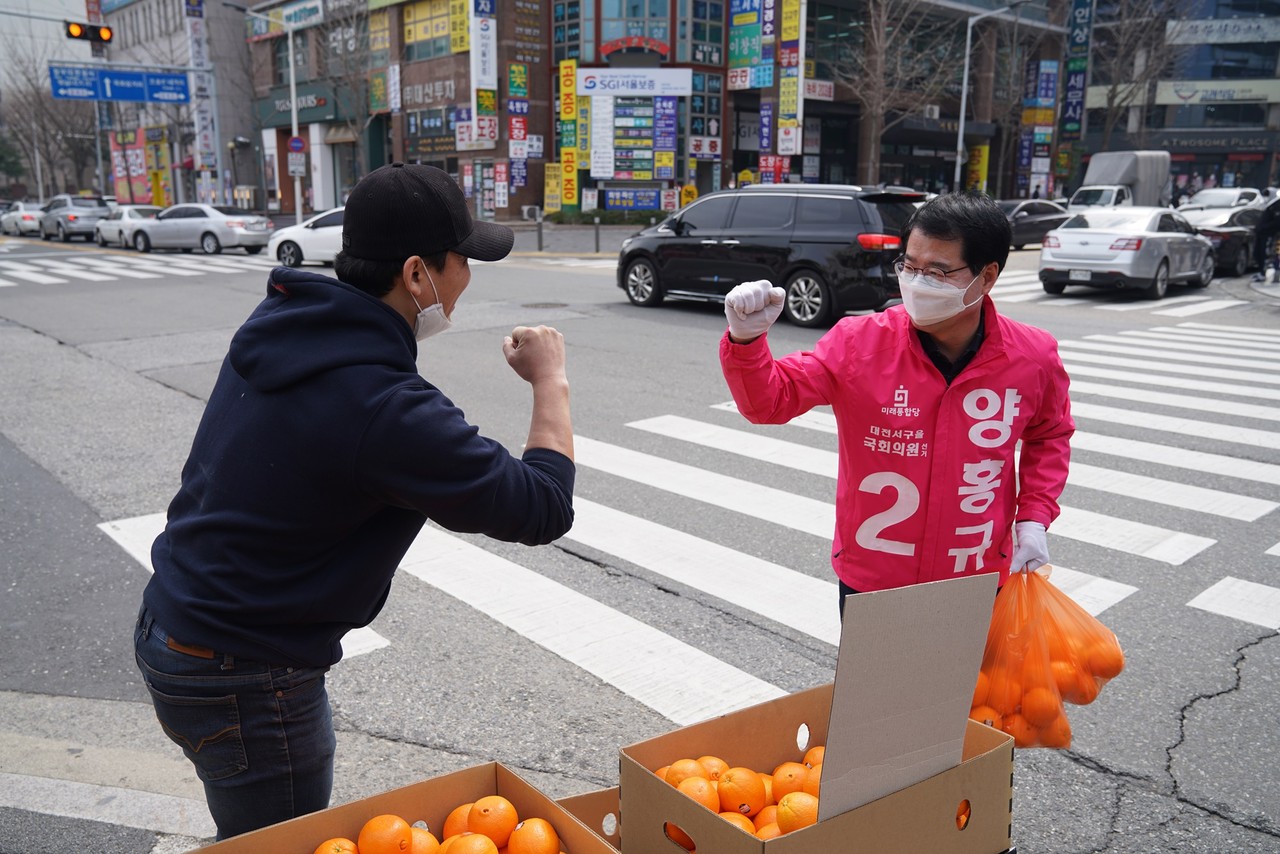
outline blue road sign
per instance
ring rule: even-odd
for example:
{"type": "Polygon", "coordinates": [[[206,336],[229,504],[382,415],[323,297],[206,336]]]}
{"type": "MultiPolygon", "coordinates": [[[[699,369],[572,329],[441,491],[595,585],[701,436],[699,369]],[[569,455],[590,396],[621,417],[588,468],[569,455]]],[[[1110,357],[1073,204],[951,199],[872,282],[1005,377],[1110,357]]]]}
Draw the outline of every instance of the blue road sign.
{"type": "Polygon", "coordinates": [[[125,71],[104,67],[100,68],[85,66],[59,66],[51,64],[49,68],[53,97],[64,99],[133,102],[187,103],[191,100],[188,79],[185,74],[147,71],[125,71]]]}

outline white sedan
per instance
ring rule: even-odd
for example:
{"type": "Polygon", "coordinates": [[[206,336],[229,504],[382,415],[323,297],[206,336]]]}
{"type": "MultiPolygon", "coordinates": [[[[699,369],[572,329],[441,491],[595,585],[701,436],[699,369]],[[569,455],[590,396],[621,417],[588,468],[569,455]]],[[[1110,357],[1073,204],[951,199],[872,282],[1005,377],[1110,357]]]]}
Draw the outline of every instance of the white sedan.
{"type": "Polygon", "coordinates": [[[1147,299],[1163,299],[1171,282],[1199,288],[1207,286],[1213,278],[1216,262],[1212,241],[1202,235],[1180,214],[1170,208],[1148,207],[1128,207],[1081,211],[1044,236],[1039,264],[1039,276],[1045,293],[1059,295],[1069,284],[1108,289],[1138,289],[1147,299]]]}
{"type": "Polygon", "coordinates": [[[39,221],[42,210],[41,205],[34,202],[14,201],[0,212],[0,233],[18,235],[39,233],[39,221]]]}
{"type": "Polygon", "coordinates": [[[116,206],[107,216],[95,222],[95,240],[100,246],[117,245],[127,248],[132,245],[133,231],[139,221],[153,218],[163,209],[159,206],[126,204],[116,206]]]}
{"type": "Polygon", "coordinates": [[[277,230],[271,234],[268,244],[268,252],[284,266],[299,267],[304,261],[330,265],[341,248],[343,217],[344,207],[338,207],[313,216],[302,223],[277,230]]]}

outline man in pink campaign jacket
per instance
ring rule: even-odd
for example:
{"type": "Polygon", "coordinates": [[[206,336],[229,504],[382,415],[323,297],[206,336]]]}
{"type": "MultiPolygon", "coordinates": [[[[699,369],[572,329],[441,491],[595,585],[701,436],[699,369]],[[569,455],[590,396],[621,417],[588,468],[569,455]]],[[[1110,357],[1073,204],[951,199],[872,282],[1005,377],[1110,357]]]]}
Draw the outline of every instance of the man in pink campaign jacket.
{"type": "Polygon", "coordinates": [[[1057,500],[1067,479],[1072,421],[1067,378],[1052,335],[1000,315],[989,295],[1007,260],[1011,238],[1009,223],[993,200],[975,194],[955,193],[940,196],[917,209],[904,228],[904,253],[895,263],[904,304],[873,315],[843,318],[809,350],[774,359],[765,334],[780,313],[785,292],[766,281],[738,284],[725,298],[728,329],[720,344],[721,367],[740,412],[752,423],[782,424],[818,405],[831,405],[838,428],[839,459],[832,563],[842,596],[951,578],[967,573],[999,572],[1002,585],[1011,570],[1032,570],[1048,562],[1046,530],[1060,512],[1057,500]]]}

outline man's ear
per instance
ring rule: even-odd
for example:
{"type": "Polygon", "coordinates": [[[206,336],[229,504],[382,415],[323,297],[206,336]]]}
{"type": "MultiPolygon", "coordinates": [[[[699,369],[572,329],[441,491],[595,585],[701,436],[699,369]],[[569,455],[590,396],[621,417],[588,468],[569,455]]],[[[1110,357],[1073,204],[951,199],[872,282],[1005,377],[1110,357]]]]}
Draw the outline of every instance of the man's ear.
{"type": "Polygon", "coordinates": [[[400,279],[413,296],[420,302],[424,285],[420,271],[420,263],[426,263],[418,256],[412,256],[405,260],[400,273],[400,279]]]}
{"type": "Polygon", "coordinates": [[[994,286],[1000,273],[1000,267],[996,262],[992,262],[983,269],[981,274],[983,278],[982,286],[984,295],[989,294],[994,286]]]}

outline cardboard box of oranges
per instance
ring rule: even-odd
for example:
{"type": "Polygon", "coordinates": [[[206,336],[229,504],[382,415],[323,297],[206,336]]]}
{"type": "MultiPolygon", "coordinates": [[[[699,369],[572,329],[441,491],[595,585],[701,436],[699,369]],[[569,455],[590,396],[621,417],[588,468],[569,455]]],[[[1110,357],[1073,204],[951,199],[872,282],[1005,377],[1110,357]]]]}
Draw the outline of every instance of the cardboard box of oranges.
{"type": "Polygon", "coordinates": [[[521,818],[538,817],[550,823],[559,837],[561,849],[568,854],[617,854],[616,850],[563,807],[500,763],[491,762],[434,778],[284,822],[200,849],[211,854],[313,854],[322,843],[335,838],[357,839],[364,824],[376,816],[387,814],[399,816],[409,823],[425,821],[431,831],[439,834],[452,810],[462,804],[473,802],[490,795],[501,795],[513,804],[521,818]]]}
{"type": "MultiPolygon", "coordinates": [[[[967,719],[996,589],[996,578],[988,574],[848,597],[834,682],[695,724],[621,749],[622,854],[693,851],[715,854],[828,854],[833,851],[908,852],[944,851],[948,854],[1000,854],[1011,848],[1013,740],[1008,734],[967,719]],[[822,746],[822,758],[810,753],[820,786],[778,800],[775,824],[758,826],[754,834],[725,806],[725,775],[742,770],[772,775],[774,794],[780,785],[778,769],[788,763],[799,774],[809,749],[822,746]],[[718,779],[722,815],[697,798],[698,785],[673,784],[672,771],[685,759],[701,765],[710,756],[730,766],[718,779]]],[[[745,802],[737,807],[750,817],[756,806],[745,802]]]]}
{"type": "Polygon", "coordinates": [[[616,786],[559,799],[559,804],[617,850],[621,850],[620,797],[619,787],[616,786]]]}

